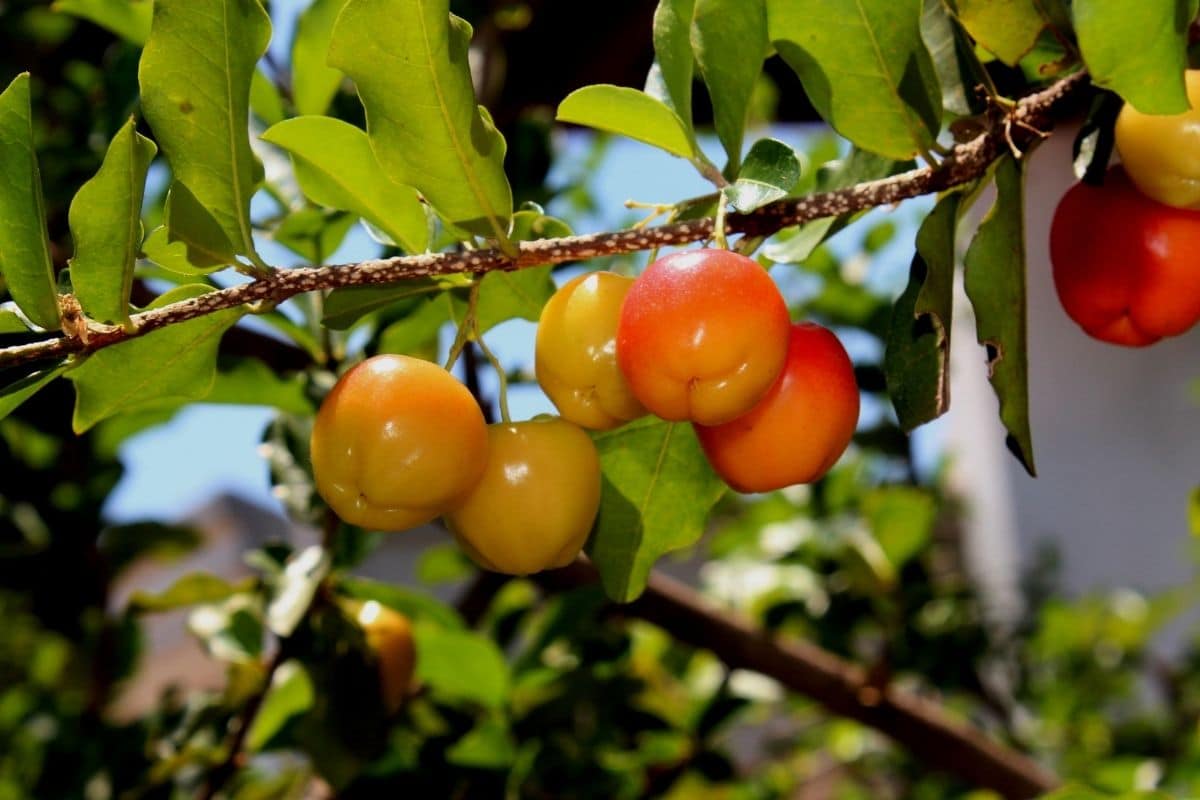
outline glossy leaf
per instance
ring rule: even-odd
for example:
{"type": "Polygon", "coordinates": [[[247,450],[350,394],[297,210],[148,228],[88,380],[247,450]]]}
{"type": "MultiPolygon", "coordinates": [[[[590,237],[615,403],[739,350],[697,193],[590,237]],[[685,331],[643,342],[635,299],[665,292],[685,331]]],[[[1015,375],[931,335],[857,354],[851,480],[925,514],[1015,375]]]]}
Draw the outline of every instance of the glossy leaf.
{"type": "Polygon", "coordinates": [[[975,41],[1009,66],[1015,66],[1023,56],[1032,50],[1041,32],[1047,26],[1047,21],[1041,11],[1038,0],[952,0],[957,18],[975,41]]]}
{"type": "Polygon", "coordinates": [[[7,308],[0,306],[0,335],[19,333],[26,333],[30,332],[30,328],[20,314],[13,308],[7,308]]]}
{"type": "Polygon", "coordinates": [[[345,330],[367,314],[402,301],[408,301],[414,308],[423,297],[442,290],[442,284],[431,279],[414,279],[391,285],[379,286],[348,287],[332,290],[325,302],[322,323],[331,329],[345,330]]]}
{"type": "Polygon", "coordinates": [[[169,163],[176,183],[183,184],[215,221],[236,253],[256,259],[249,216],[250,200],[263,176],[262,166],[252,152],[249,139],[249,100],[251,79],[270,38],[270,20],[258,0],[156,0],[151,32],[140,61],[139,78],[143,111],[169,163]]]}
{"type": "Polygon", "coordinates": [[[594,437],[602,462],[603,486],[600,513],[587,551],[599,570],[606,593],[617,602],[630,602],[643,592],[652,565],[665,553],[693,544],[702,534],[709,511],[726,489],[707,462],[693,430],[688,424],[668,423],[648,417],[594,437]]]}
{"type": "Polygon", "coordinates": [[[35,372],[0,389],[0,420],[6,417],[33,395],[65,371],[65,365],[35,372]]]}
{"type": "Polygon", "coordinates": [[[1119,96],[1111,92],[1097,92],[1093,99],[1086,118],[1079,130],[1073,143],[1073,166],[1076,177],[1083,181],[1097,186],[1102,185],[1115,145],[1115,124],[1123,104],[1119,96]]]}
{"type": "Polygon", "coordinates": [[[996,167],[997,200],[983,220],[965,255],[965,289],[975,311],[977,339],[987,348],[990,380],[999,400],[1000,418],[1008,432],[1007,441],[1009,448],[1031,475],[1035,475],[1028,404],[1027,322],[1023,205],[1023,166],[1006,155],[996,167]]]}
{"type": "Polygon", "coordinates": [[[335,95],[343,79],[341,72],[327,65],[327,61],[333,28],[337,16],[348,0],[315,0],[299,17],[293,42],[291,70],[293,97],[296,110],[300,115],[319,115],[324,113],[335,95]]]}
{"type": "Polygon", "coordinates": [[[249,588],[249,584],[245,581],[238,584],[231,583],[216,575],[201,572],[187,574],[175,581],[169,588],[157,593],[138,591],[131,596],[128,606],[129,610],[136,613],[149,613],[170,611],[204,603],[214,603],[223,601],[249,588]]]}
{"type": "Polygon", "coordinates": [[[695,12],[696,0],[659,0],[653,20],[653,41],[657,68],[661,78],[662,92],[653,91],[648,81],[647,92],[662,102],[677,115],[690,141],[694,138],[692,118],[692,89],[695,61],[691,41],[692,20],[695,12]]]}
{"type": "Polygon", "coordinates": [[[312,680],[300,662],[293,659],[280,664],[271,677],[271,683],[253,720],[245,741],[246,749],[251,752],[259,751],[294,717],[306,712],[313,706],[316,696],[312,680]]]}
{"type": "Polygon", "coordinates": [[[674,155],[689,159],[696,154],[687,126],[674,111],[661,101],[634,89],[609,85],[595,85],[578,89],[566,97],[559,105],[557,115],[558,121],[578,124],[622,135],[664,150],[674,155]]]}
{"type": "Polygon", "coordinates": [[[747,156],[736,181],[726,192],[726,196],[738,211],[746,213],[786,196],[792,192],[801,176],[801,163],[793,148],[775,139],[762,139],[754,144],[747,156]]]}
{"type": "Polygon", "coordinates": [[[930,56],[920,36],[921,2],[914,0],[767,0],[770,39],[784,60],[797,72],[813,105],[827,122],[859,147],[893,158],[906,159],[928,150],[939,132],[941,113],[941,93],[930,56]]]}
{"type": "MultiPolygon", "coordinates": [[[[141,256],[166,270],[180,275],[193,276],[207,274],[221,269],[229,262],[224,259],[218,259],[213,264],[213,259],[200,254],[196,247],[190,247],[185,241],[169,241],[169,233],[166,226],[159,226],[148,233],[141,246],[141,256]],[[203,266],[194,264],[191,259],[199,260],[203,266]]],[[[173,205],[168,198],[168,209],[173,205]]]]}
{"type": "Polygon", "coordinates": [[[55,0],[52,6],[53,10],[86,19],[108,30],[118,36],[138,46],[144,45],[149,35],[154,2],[150,0],[55,0]]]}
{"type": "Polygon", "coordinates": [[[264,125],[273,125],[283,120],[286,116],[282,98],[276,85],[266,75],[261,69],[256,69],[251,80],[249,99],[249,107],[254,114],[264,125]]]}
{"type": "Polygon", "coordinates": [[[1189,107],[1183,74],[1187,66],[1188,26],[1197,14],[1197,0],[1074,0],[1072,12],[1079,45],[1093,83],[1116,92],[1138,110],[1148,114],[1172,114],[1186,112],[1189,107]]]}
{"type": "Polygon", "coordinates": [[[973,44],[953,21],[943,0],[924,0],[924,8],[921,22],[921,36],[930,54],[942,93],[942,105],[944,110],[959,116],[969,116],[983,112],[985,102],[974,89],[982,83],[982,66],[974,51],[973,44]]]}
{"type": "MultiPolygon", "coordinates": [[[[219,311],[181,323],[171,325],[128,341],[99,350],[67,375],[77,388],[73,425],[77,433],[83,432],[101,420],[121,412],[170,399],[193,400],[203,398],[210,390],[214,380],[217,350],[221,337],[244,313],[243,309],[234,308],[219,311]]],[[[212,290],[207,286],[185,287],[159,298],[151,308],[212,290]]]]}
{"type": "Polygon", "coordinates": [[[908,285],[896,303],[888,333],[884,365],[888,389],[902,429],[908,431],[945,413],[949,406],[949,366],[955,256],[955,230],[959,217],[962,193],[956,192],[944,196],[926,218],[917,235],[916,251],[911,265],[908,285]]]}
{"type": "Polygon", "coordinates": [[[863,499],[863,513],[874,537],[893,566],[898,572],[905,563],[924,550],[932,535],[937,511],[935,501],[928,493],[917,488],[904,486],[891,486],[873,489],[863,499]]]}
{"type": "Polygon", "coordinates": [[[60,325],[55,280],[48,244],[40,172],[34,147],[30,100],[30,80],[28,72],[17,76],[0,96],[0,220],[0,272],[13,299],[32,322],[48,330],[57,330],[60,325]]]}
{"type": "Polygon", "coordinates": [[[136,261],[142,242],[141,212],[147,171],[157,149],[153,142],[137,133],[134,128],[134,120],[129,120],[116,134],[96,175],[81,187],[70,204],[69,219],[75,254],[69,262],[73,290],[88,316],[100,321],[125,324],[129,322],[129,301],[136,261]]]}
{"type": "Polygon", "coordinates": [[[749,106],[768,46],[765,0],[695,0],[691,39],[696,62],[712,102],[715,128],[729,160],[728,173],[736,174],[741,161],[743,137],[749,106]]]}
{"type": "Polygon", "coordinates": [[[494,239],[504,241],[512,211],[511,189],[503,170],[505,143],[486,110],[476,104],[468,60],[471,26],[449,13],[448,0],[413,0],[399,4],[389,0],[353,0],[341,11],[334,30],[328,63],[354,79],[366,110],[368,134],[379,161],[392,180],[416,188],[440,214],[452,224],[494,239]]]}
{"type": "Polygon", "coordinates": [[[400,246],[410,253],[424,252],[428,243],[428,226],[425,212],[414,188],[393,182],[384,172],[365,132],[345,122],[327,117],[310,116],[287,120],[266,131],[261,138],[285,150],[292,156],[297,178],[305,195],[315,203],[357,214],[384,232],[400,246]]]}
{"type": "Polygon", "coordinates": [[[502,708],[507,701],[509,682],[509,669],[502,653],[490,639],[471,631],[446,629],[431,623],[418,621],[414,626],[415,649],[418,654],[416,669],[417,678],[428,686],[434,698],[444,701],[468,702],[495,709],[502,708]]]}

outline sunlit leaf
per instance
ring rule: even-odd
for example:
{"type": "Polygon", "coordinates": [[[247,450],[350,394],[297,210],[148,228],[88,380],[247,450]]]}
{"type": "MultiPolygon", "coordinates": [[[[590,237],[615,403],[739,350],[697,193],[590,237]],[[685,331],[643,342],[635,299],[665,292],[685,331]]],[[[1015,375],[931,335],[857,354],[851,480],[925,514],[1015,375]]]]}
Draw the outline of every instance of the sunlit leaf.
{"type": "Polygon", "coordinates": [[[196,572],[187,574],[177,580],[166,590],[156,593],[137,591],[131,597],[128,604],[129,610],[138,613],[148,613],[169,611],[195,605],[221,602],[250,587],[245,581],[238,584],[231,583],[220,577],[209,573],[196,572]]]}
{"type": "Polygon", "coordinates": [[[316,695],[311,679],[301,663],[295,660],[288,660],[281,664],[274,672],[268,689],[248,731],[245,742],[246,747],[250,752],[260,751],[292,718],[309,710],[313,705],[316,695]]]}
{"type": "Polygon", "coordinates": [[[414,626],[415,647],[418,654],[416,670],[417,678],[428,686],[434,697],[443,701],[475,703],[490,708],[501,708],[507,700],[509,681],[509,670],[502,653],[488,637],[466,630],[452,630],[427,622],[417,622],[414,626]]]}
{"type": "Polygon", "coordinates": [[[735,183],[726,190],[726,196],[738,211],[745,213],[787,196],[795,187],[801,175],[801,163],[795,151],[784,143],[774,139],[762,139],[755,143],[747,155],[735,183]]]}
{"type": "Polygon", "coordinates": [[[1038,0],[951,0],[957,17],[963,26],[976,42],[1010,66],[1015,66],[1025,54],[1033,48],[1041,32],[1048,23],[1041,11],[1038,0]]]}
{"type": "Polygon", "coordinates": [[[578,89],[566,97],[559,105],[557,115],[559,121],[578,124],[622,135],[657,147],[677,156],[690,158],[695,154],[688,128],[672,109],[653,97],[631,88],[606,85],[595,85],[578,89]]]}
{"type": "Polygon", "coordinates": [[[695,0],[691,39],[696,63],[712,101],[715,129],[729,159],[731,174],[736,174],[741,160],[743,137],[749,106],[767,48],[767,21],[764,0],[695,0]]]}
{"type": "Polygon", "coordinates": [[[144,45],[149,35],[153,8],[153,0],[56,0],[51,7],[56,11],[84,18],[100,26],[138,46],[144,45]]]}
{"type": "Polygon", "coordinates": [[[315,0],[298,18],[295,37],[293,41],[291,70],[293,97],[297,113],[301,115],[319,115],[325,113],[344,77],[339,71],[327,65],[327,61],[334,23],[338,14],[345,5],[347,0],[315,0]]]}

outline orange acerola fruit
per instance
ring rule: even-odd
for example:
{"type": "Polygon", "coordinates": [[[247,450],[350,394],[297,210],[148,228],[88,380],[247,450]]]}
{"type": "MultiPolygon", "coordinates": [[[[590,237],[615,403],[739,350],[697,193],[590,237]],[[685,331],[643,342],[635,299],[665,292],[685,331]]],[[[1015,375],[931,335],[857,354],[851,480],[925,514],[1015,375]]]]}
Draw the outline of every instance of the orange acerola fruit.
{"type": "Polygon", "coordinates": [[[493,571],[517,576],[568,565],[584,547],[599,508],[601,480],[599,456],[591,439],[580,427],[560,418],[547,416],[520,423],[500,423],[489,426],[490,455],[483,478],[465,501],[446,515],[447,524],[469,556],[481,567],[493,571]]]}
{"type": "Polygon", "coordinates": [[[617,333],[617,357],[621,369],[637,399],[654,414],[671,421],[689,420],[706,425],[722,424],[743,414],[760,400],[778,376],[786,358],[789,321],[788,309],[776,285],[756,261],[724,249],[702,249],[673,253],[652,263],[631,287],[623,303],[617,333]]]}
{"type": "Polygon", "coordinates": [[[727,423],[715,426],[694,425],[698,438],[711,465],[729,486],[740,492],[764,492],[819,479],[835,464],[850,442],[858,420],[859,395],[851,360],[833,332],[811,322],[792,325],[785,367],[764,398],[747,413],[727,423]]]}
{"type": "Polygon", "coordinates": [[[467,495],[479,481],[488,459],[487,425],[475,400],[467,389],[442,368],[424,360],[401,355],[380,355],[365,360],[344,374],[323,402],[317,414],[311,438],[311,456],[317,490],[330,507],[345,521],[371,530],[403,531],[433,520],[467,495]]]}
{"type": "Polygon", "coordinates": [[[591,272],[576,277],[558,289],[543,308],[537,330],[535,354],[537,381],[564,418],[586,428],[605,431],[647,414],[646,410],[634,396],[617,363],[616,337],[621,305],[634,279],[609,272],[591,272]]]}
{"type": "Polygon", "coordinates": [[[1138,347],[1185,332],[1200,319],[1200,268],[1196,259],[1200,249],[1200,212],[1161,204],[1139,192],[1120,166],[1110,168],[1101,187],[1078,182],[1064,195],[1055,212],[1051,228],[1050,247],[1055,285],[1065,312],[1092,337],[1115,344],[1138,347]]]}
{"type": "Polygon", "coordinates": [[[381,696],[389,713],[395,713],[401,706],[412,684],[416,661],[416,652],[411,624],[406,616],[372,599],[366,602],[350,601],[350,608],[353,612],[355,621],[361,626],[366,643],[378,666],[381,696]]]}

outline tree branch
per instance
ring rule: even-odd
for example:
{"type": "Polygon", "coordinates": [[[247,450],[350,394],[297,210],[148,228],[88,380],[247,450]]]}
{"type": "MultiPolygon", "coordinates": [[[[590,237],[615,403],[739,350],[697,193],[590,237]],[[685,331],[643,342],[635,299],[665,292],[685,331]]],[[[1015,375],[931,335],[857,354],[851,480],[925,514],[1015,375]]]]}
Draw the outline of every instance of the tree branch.
{"type": "MultiPolygon", "coordinates": [[[[1058,778],[1026,755],[995,742],[968,723],[949,714],[939,703],[904,689],[872,682],[866,670],[805,641],[779,639],[748,621],[712,605],[696,591],[673,579],[652,573],[643,596],[629,604],[613,606],[614,613],[650,621],[667,631],[678,641],[711,651],[730,668],[745,668],[770,677],[825,706],[828,710],[883,732],[928,765],[1015,800],[1023,800],[1049,792],[1059,784],[1058,778]]],[[[592,564],[579,560],[567,568],[531,576],[544,590],[565,591],[594,583],[598,577],[592,564]]]]}
{"type": "MultiPolygon", "coordinates": [[[[93,325],[86,342],[78,336],[65,336],[0,349],[0,368],[91,352],[129,340],[161,328],[222,310],[256,303],[269,306],[305,292],[353,286],[387,284],[417,278],[468,272],[507,271],[686,244],[713,238],[713,219],[701,219],[648,228],[521,242],[515,259],[496,249],[416,255],[339,265],[278,270],[260,279],[133,315],[133,331],[113,326],[93,325]]],[[[766,236],[783,228],[819,218],[842,215],[948,189],[980,177],[1011,142],[1018,147],[1037,137],[1029,131],[1049,124],[1052,109],[1087,81],[1081,71],[1019,101],[1007,116],[995,111],[990,129],[969,142],[956,146],[942,163],[844,189],[779,201],[747,214],[730,214],[726,219],[726,233],[766,236]]]]}

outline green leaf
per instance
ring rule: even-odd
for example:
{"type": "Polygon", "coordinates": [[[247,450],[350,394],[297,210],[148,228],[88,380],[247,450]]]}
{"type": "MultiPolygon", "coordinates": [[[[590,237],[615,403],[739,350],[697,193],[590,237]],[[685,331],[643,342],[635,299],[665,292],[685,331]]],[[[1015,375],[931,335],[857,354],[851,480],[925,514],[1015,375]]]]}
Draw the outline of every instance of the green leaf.
{"type": "Polygon", "coordinates": [[[31,374],[0,389],[0,421],[6,417],[34,394],[60,375],[67,369],[61,365],[56,367],[36,372],[31,374]]]}
{"type": "Polygon", "coordinates": [[[332,566],[332,560],[329,551],[318,545],[311,545],[288,559],[283,571],[274,577],[266,616],[268,628],[277,636],[284,638],[291,636],[306,614],[321,583],[328,574],[332,566]]]}
{"type": "Polygon", "coordinates": [[[416,672],[418,679],[429,686],[434,698],[439,700],[474,703],[492,709],[502,708],[507,700],[510,679],[508,666],[502,653],[490,639],[471,631],[446,629],[431,623],[418,621],[414,626],[415,647],[418,654],[416,672]]]}
{"type": "Polygon", "coordinates": [[[429,595],[396,584],[380,582],[358,577],[344,577],[339,580],[338,585],[339,590],[348,596],[364,600],[374,600],[385,606],[402,613],[415,621],[426,620],[446,629],[465,629],[466,625],[455,610],[443,604],[429,595]]]}
{"type": "Polygon", "coordinates": [[[54,273],[49,251],[40,173],[34,146],[30,102],[30,80],[28,72],[18,75],[0,96],[0,220],[0,272],[13,299],[30,320],[46,330],[58,330],[59,314],[54,273]]]}
{"type": "Polygon", "coordinates": [[[974,309],[978,342],[987,348],[990,380],[999,400],[1000,417],[1008,433],[1007,446],[1031,475],[1035,475],[1028,405],[1027,320],[1023,206],[1023,166],[1029,159],[1018,162],[1007,156],[996,167],[997,200],[983,220],[965,255],[965,289],[974,309]]]}
{"type": "Polygon", "coordinates": [[[1187,53],[1189,25],[1197,12],[1197,0],[1074,0],[1072,11],[1078,42],[1093,83],[1116,92],[1139,111],[1149,114],[1176,114],[1190,109],[1183,75],[1188,66],[1187,53]]]}
{"type": "Polygon", "coordinates": [[[51,5],[54,11],[70,14],[90,21],[108,30],[118,36],[138,46],[144,45],[149,35],[153,8],[153,0],[57,0],[51,5]]]}
{"type": "Polygon", "coordinates": [[[696,0],[659,0],[653,20],[653,42],[658,73],[661,77],[662,92],[653,92],[652,81],[648,81],[647,92],[662,102],[675,113],[682,124],[689,141],[694,142],[692,115],[692,89],[695,61],[691,41],[692,22],[695,11],[696,0]]]}
{"type": "MultiPolygon", "coordinates": [[[[214,381],[217,351],[221,337],[244,313],[244,309],[234,308],[219,311],[181,323],[170,325],[139,337],[95,352],[66,376],[75,384],[76,396],[73,426],[76,433],[82,433],[101,420],[123,411],[160,403],[168,399],[194,400],[203,398],[210,390],[214,381]]],[[[152,308],[212,290],[208,286],[182,287],[158,298],[152,308]]]]}
{"type": "Polygon", "coordinates": [[[70,261],[70,271],[73,290],[86,313],[99,321],[122,324],[129,324],[129,301],[136,261],[142,241],[141,211],[147,171],[157,149],[152,141],[136,133],[133,120],[129,120],[116,134],[96,175],[80,188],[70,205],[69,221],[75,252],[70,261]]]}
{"type": "Polygon", "coordinates": [[[736,174],[741,161],[743,137],[749,106],[768,46],[766,9],[763,0],[695,0],[691,40],[697,64],[712,102],[715,128],[729,160],[728,174],[736,174]]]}
{"type": "Polygon", "coordinates": [[[943,0],[925,0],[921,24],[921,35],[930,54],[942,93],[942,105],[945,110],[959,116],[969,116],[983,112],[986,103],[973,89],[983,82],[983,68],[974,51],[973,44],[951,18],[943,0]]]}
{"type": "Polygon", "coordinates": [[[306,377],[299,372],[286,376],[279,373],[257,358],[246,357],[233,359],[222,359],[210,391],[203,398],[205,403],[269,406],[295,415],[310,415],[316,410],[306,390],[306,377]]]}
{"type": "Polygon", "coordinates": [[[275,83],[269,79],[261,69],[256,69],[251,79],[249,98],[249,105],[251,110],[260,121],[267,125],[277,124],[285,118],[283,100],[275,83]]]}
{"type": "Polygon", "coordinates": [[[673,110],[658,99],[631,88],[603,84],[584,87],[571,93],[558,105],[557,116],[558,121],[578,124],[619,134],[664,150],[674,155],[689,159],[697,154],[687,126],[673,110]]]}
{"type": "MultiPolygon", "coordinates": [[[[551,267],[526,268],[514,271],[493,271],[484,276],[481,282],[476,317],[481,332],[485,332],[496,325],[509,319],[520,318],[537,322],[543,307],[556,290],[551,274],[551,267]]],[[[534,210],[522,210],[514,214],[511,238],[515,241],[571,236],[571,228],[563,221],[534,210]]]]}
{"type": "Polygon", "coordinates": [[[930,149],[941,125],[941,92],[930,56],[920,36],[921,2],[912,0],[767,0],[769,36],[782,58],[797,72],[814,107],[833,128],[862,148],[897,159],[906,159],[930,149]]]}
{"type": "Polygon", "coordinates": [[[249,214],[251,198],[263,176],[262,166],[252,152],[249,139],[249,94],[255,68],[270,39],[270,19],[258,0],[156,0],[150,37],[144,48],[139,68],[142,108],[169,163],[176,183],[181,183],[212,216],[235,251],[259,262],[254,248],[249,214]]]}
{"type": "Polygon", "coordinates": [[[597,523],[587,550],[598,569],[607,595],[618,602],[629,602],[644,590],[651,567],[662,554],[693,544],[702,534],[709,511],[726,489],[709,466],[693,430],[686,424],[668,423],[649,417],[594,436],[602,464],[603,490],[597,523]]]}
{"type": "Polygon", "coordinates": [[[410,253],[424,252],[428,243],[428,226],[425,214],[415,189],[392,181],[383,171],[366,133],[349,124],[333,118],[310,116],[287,120],[266,131],[261,138],[287,151],[292,157],[298,181],[304,194],[315,203],[357,214],[384,232],[400,246],[410,253]]]}
{"type": "Polygon", "coordinates": [[[1086,118],[1079,130],[1073,143],[1073,166],[1076,177],[1083,181],[1097,186],[1102,185],[1115,144],[1115,124],[1123,104],[1119,96],[1111,92],[1097,92],[1093,98],[1086,118]]]}
{"type": "MultiPolygon", "coordinates": [[[[166,270],[180,275],[195,276],[207,274],[224,268],[229,262],[218,258],[215,263],[211,258],[204,257],[196,247],[190,247],[185,241],[170,241],[168,228],[164,225],[155,228],[146,236],[141,247],[141,254],[145,259],[166,270]],[[200,265],[194,264],[191,259],[199,261],[200,265]]],[[[168,199],[168,208],[172,207],[169,194],[168,199]]]]}
{"type": "Polygon", "coordinates": [[[185,185],[177,181],[171,185],[166,198],[164,220],[168,243],[181,242],[185,244],[185,260],[202,270],[236,263],[236,247],[227,237],[216,218],[209,211],[191,192],[185,185]]]}
{"type": "Polygon", "coordinates": [[[328,63],[354,79],[366,110],[368,132],[377,157],[392,180],[416,188],[449,223],[505,243],[512,206],[511,189],[503,170],[505,143],[485,108],[476,105],[468,61],[471,26],[449,12],[449,0],[412,0],[400,4],[390,0],[356,0],[344,8],[335,25],[328,63]]]}
{"type": "Polygon", "coordinates": [[[325,326],[335,330],[346,330],[366,314],[406,300],[414,309],[423,297],[442,290],[444,285],[432,279],[412,279],[395,284],[380,286],[347,287],[333,290],[327,298],[324,307],[322,322],[325,326]]]}
{"type": "Polygon", "coordinates": [[[1009,66],[1016,66],[1022,57],[1032,50],[1047,22],[1040,9],[1038,0],[951,0],[957,18],[975,41],[1009,66]]]}
{"type": "Polygon", "coordinates": [[[238,593],[221,602],[210,605],[202,605],[192,611],[188,618],[188,628],[202,643],[212,656],[222,661],[244,663],[256,661],[262,652],[263,629],[259,599],[246,593],[238,593]]]}
{"type": "Polygon", "coordinates": [[[463,767],[485,769],[503,769],[511,766],[516,759],[516,747],[512,736],[508,728],[502,721],[494,719],[485,719],[447,750],[446,757],[448,762],[463,767]]]}
{"type": "Polygon", "coordinates": [[[893,566],[899,571],[905,563],[922,551],[931,539],[936,515],[936,505],[933,498],[926,492],[913,487],[891,486],[871,490],[863,499],[862,511],[876,540],[893,566]]]}
{"type": "Polygon", "coordinates": [[[337,15],[346,4],[346,0],[315,0],[299,17],[293,42],[291,67],[293,98],[297,112],[301,115],[317,115],[324,114],[343,80],[343,74],[327,65],[332,33],[337,15]]]}
{"type": "Polygon", "coordinates": [[[433,361],[438,357],[439,336],[442,326],[451,320],[451,306],[441,297],[433,297],[422,302],[398,320],[386,326],[379,334],[376,350],[380,353],[404,354],[413,355],[433,361]]]}
{"type": "Polygon", "coordinates": [[[310,264],[321,264],[339,248],[358,218],[355,214],[340,212],[330,212],[315,208],[303,208],[289,214],[271,233],[272,240],[286,247],[307,260],[310,264]]]}
{"type": "Polygon", "coordinates": [[[917,235],[916,251],[911,265],[908,285],[895,304],[887,338],[884,366],[888,389],[901,426],[906,432],[945,413],[949,406],[949,365],[955,255],[955,230],[959,217],[962,193],[955,192],[944,196],[926,218],[917,235]]]}
{"type": "Polygon", "coordinates": [[[246,748],[251,752],[259,751],[294,717],[306,712],[313,707],[316,695],[312,681],[302,664],[294,659],[283,662],[274,672],[271,683],[253,720],[245,741],[246,748]]]}
{"type": "Polygon", "coordinates": [[[739,212],[747,213],[786,196],[792,192],[801,176],[801,163],[794,150],[784,143],[774,139],[762,139],[755,143],[748,154],[735,183],[726,190],[726,196],[739,212]]]}
{"type": "Polygon", "coordinates": [[[0,307],[0,335],[11,334],[24,334],[30,332],[30,328],[21,316],[15,309],[0,307]]]}
{"type": "Polygon", "coordinates": [[[1193,536],[1200,536],[1200,486],[1190,492],[1188,499],[1187,517],[1190,531],[1193,536]]]}
{"type": "Polygon", "coordinates": [[[197,572],[184,575],[163,592],[153,593],[138,591],[131,596],[128,607],[132,613],[150,613],[170,611],[194,605],[220,602],[250,588],[250,583],[243,581],[235,585],[211,573],[197,572]]]}

